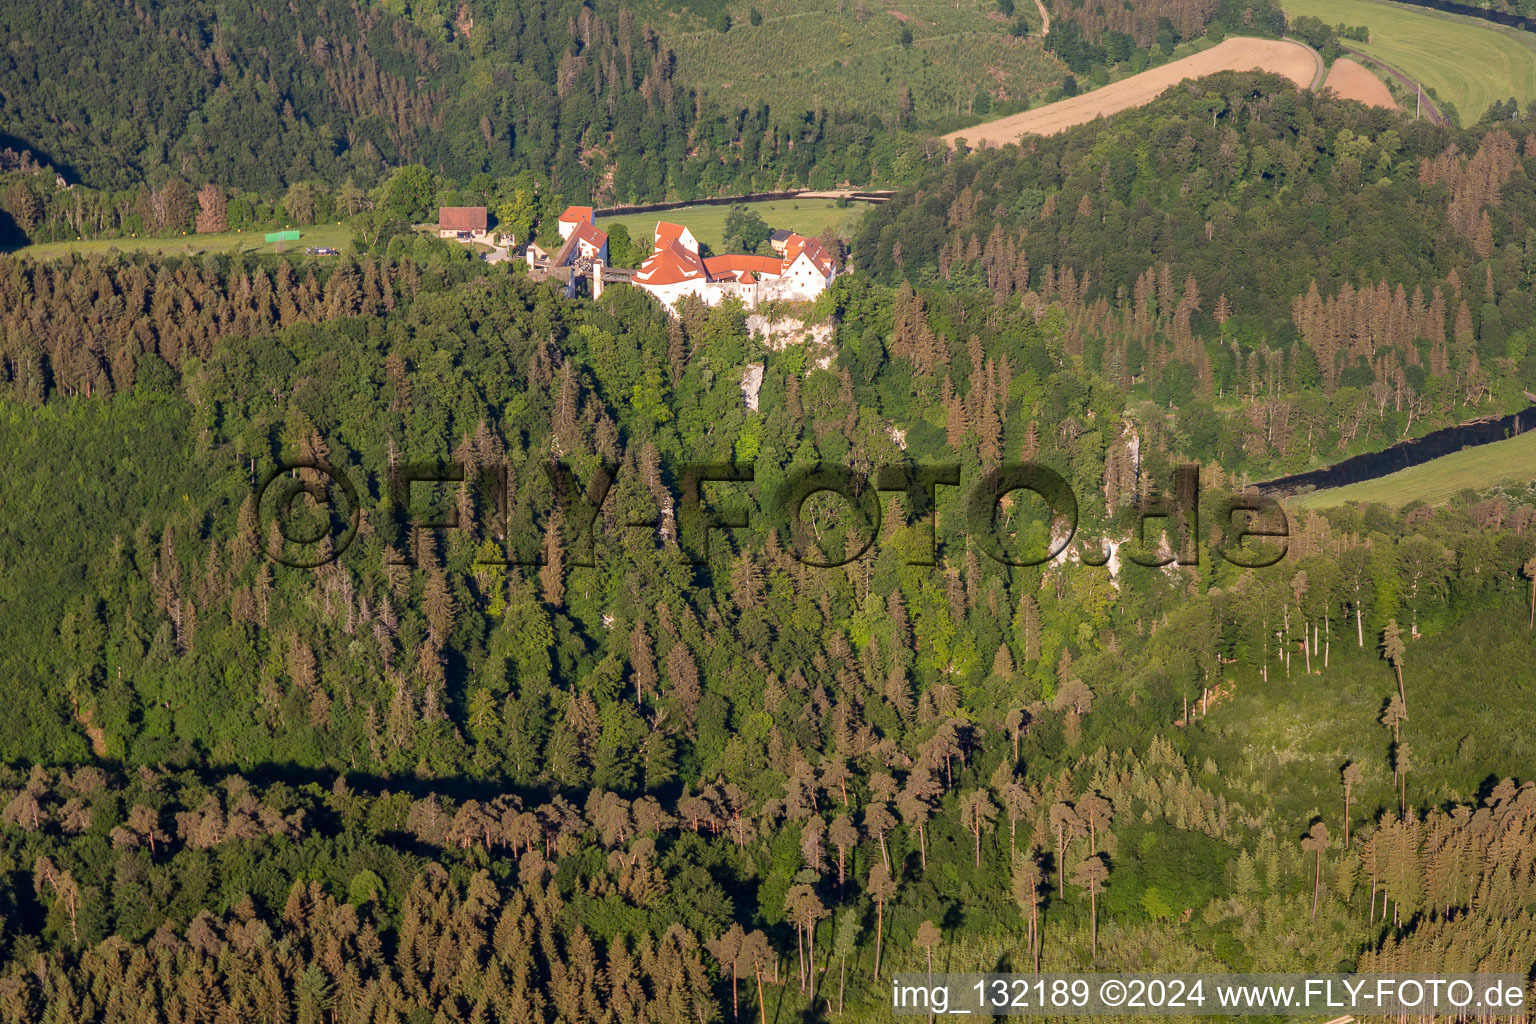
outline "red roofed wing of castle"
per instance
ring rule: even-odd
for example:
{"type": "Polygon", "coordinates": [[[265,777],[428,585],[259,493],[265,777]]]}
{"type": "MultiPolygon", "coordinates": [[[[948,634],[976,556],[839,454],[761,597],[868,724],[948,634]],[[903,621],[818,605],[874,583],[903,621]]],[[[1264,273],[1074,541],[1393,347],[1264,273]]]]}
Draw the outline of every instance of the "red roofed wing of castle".
{"type": "Polygon", "coordinates": [[[601,249],[608,241],[608,235],[595,227],[592,223],[587,222],[580,225],[573,234],[578,241],[586,244],[596,249],[601,249]]]}
{"type": "Polygon", "coordinates": [[[790,267],[803,251],[823,275],[831,274],[833,267],[833,260],[830,254],[817,240],[793,234],[787,239],[783,264],[784,272],[790,267]]]}
{"type": "Polygon", "coordinates": [[[685,227],[671,222],[659,221],[656,228],[655,244],[658,251],[671,245],[677,243],[686,249],[690,249],[682,240],[683,234],[689,230],[685,227]]]}
{"type": "Polygon", "coordinates": [[[784,269],[783,261],[776,256],[764,256],[732,254],[705,258],[704,264],[712,278],[739,277],[743,274],[764,274],[772,276],[780,275],[784,269]]]}
{"type": "Polygon", "coordinates": [[[708,273],[702,260],[674,238],[671,242],[664,246],[660,246],[644,262],[635,275],[635,282],[647,285],[667,285],[695,279],[707,279],[708,273]]]}

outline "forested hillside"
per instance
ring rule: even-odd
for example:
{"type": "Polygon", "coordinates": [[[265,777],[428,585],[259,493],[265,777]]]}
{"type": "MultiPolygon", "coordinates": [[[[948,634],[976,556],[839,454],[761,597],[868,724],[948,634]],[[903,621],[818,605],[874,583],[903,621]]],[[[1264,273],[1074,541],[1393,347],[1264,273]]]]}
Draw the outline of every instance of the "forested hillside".
{"type": "Polygon", "coordinates": [[[1216,39],[1232,34],[1284,35],[1287,17],[1274,0],[1153,0],[1132,4],[1108,5],[1076,0],[1055,0],[1052,34],[1045,39],[1045,46],[1077,74],[1102,72],[1106,67],[1129,62],[1133,70],[1141,70],[1155,58],[1168,58],[1179,43],[1186,43],[1208,35],[1216,39]]]}
{"type": "Polygon", "coordinates": [[[1334,461],[1343,450],[1381,447],[1424,426],[1522,404],[1521,390],[1536,378],[1531,329],[1536,311],[1536,137],[1518,125],[1461,133],[1280,87],[1263,75],[1222,75],[1174,89],[1163,101],[1105,124],[954,162],[870,216],[854,248],[877,276],[989,289],[1001,303],[1026,292],[1061,303],[1068,319],[1068,351],[1115,383],[1182,411],[1180,450],[1239,475],[1334,461]]]}
{"type": "MultiPolygon", "coordinates": [[[[194,1019],[232,1007],[406,1020],[425,1004],[461,1019],[718,1019],[730,998],[778,1000],[864,1012],[880,999],[873,973],[914,962],[922,921],[938,922],[956,957],[1054,965],[1329,967],[1346,960],[1419,964],[1452,940],[1469,966],[1493,968],[1532,949],[1523,910],[1497,935],[1449,925],[1502,861],[1498,851],[1444,883],[1438,825],[1396,823],[1400,770],[1405,807],[1464,800],[1505,755],[1497,744],[1468,753],[1425,707],[1417,664],[1477,644],[1479,674],[1501,665],[1521,679],[1526,562],[1536,550],[1535,510],[1520,506],[1311,519],[1279,568],[1242,571],[1204,546],[1200,568],[1003,567],[948,526],[928,568],[922,523],[894,496],[873,551],[842,569],[814,569],[761,527],[715,538],[708,565],[688,567],[667,527],[624,528],[678,505],[682,462],[755,459],[757,484],[740,492],[760,524],[776,479],[821,459],[860,468],[963,453],[962,477],[1015,452],[1048,461],[1079,489],[1085,534],[1123,536],[1134,493],[1171,478],[1161,450],[1128,463],[1121,394],[1065,355],[1066,320],[975,296],[839,286],[839,362],[813,370],[797,348],[770,356],[762,409],[744,411],[734,369],[758,352],[729,308],[670,322],[636,293],[617,287],[595,306],[449,264],[378,261],[317,272],[217,260],[7,265],[7,306],[38,296],[7,336],[78,320],[89,296],[100,355],[71,338],[8,352],[5,448],[39,454],[5,479],[5,672],[14,682],[3,742],[12,773],[5,797],[7,1019],[135,1020],[133,1006],[106,995],[130,981],[194,1019]],[[1395,695],[1393,667],[1374,648],[1410,620],[1431,635],[1397,658],[1415,722],[1382,734],[1374,698],[1329,716],[1360,723],[1352,821],[1362,855],[1328,852],[1328,891],[1314,920],[1307,812],[1219,766],[1231,687],[1321,686],[1395,695]],[[265,467],[299,457],[324,458],[359,484],[364,522],[354,546],[316,572],[269,561],[281,543],[253,491],[265,467]],[[467,482],[437,491],[462,528],[408,531],[383,500],[392,463],[453,457],[467,466],[467,482]],[[597,527],[594,569],[542,481],[552,451],[586,480],[600,458],[620,468],[597,527]],[[508,512],[474,480],[505,465],[508,512]],[[1521,632],[1458,634],[1471,612],[1521,632]],[[1107,881],[1094,954],[1086,895],[1107,881]],[[1419,849],[1431,881],[1416,882],[1402,844],[1419,849]],[[907,456],[886,433],[887,420],[907,425],[907,456]],[[543,551],[543,568],[499,565],[543,551]]],[[[1522,823],[1528,800],[1495,794],[1486,813],[1522,823]]],[[[826,548],[853,526],[820,506],[826,548]]],[[[956,497],[944,489],[939,521],[956,522],[956,497]]],[[[1327,781],[1300,806],[1334,805],[1327,781]]]]}
{"type": "MultiPolygon", "coordinates": [[[[628,201],[805,183],[819,164],[857,144],[868,161],[883,121],[842,111],[701,105],[690,86],[675,79],[675,56],[651,23],[659,12],[606,0],[479,0],[450,7],[414,5],[408,18],[391,5],[327,1],[300,5],[258,0],[211,6],[108,0],[93,18],[75,19],[72,6],[36,0],[0,11],[0,33],[9,43],[0,59],[0,145],[28,151],[75,183],[115,193],[106,203],[134,203],[134,189],[158,190],[174,179],[190,194],[206,184],[276,196],[299,181],[335,188],[349,179],[366,190],[393,167],[417,163],[465,185],[478,173],[501,177],[531,169],[567,195],[628,201]]],[[[866,165],[849,171],[867,176],[877,173],[866,165]]]]}
{"type": "MultiPolygon", "coordinates": [[[[0,1021],[593,1022],[884,1019],[889,974],[942,954],[946,969],[1525,971],[1536,958],[1530,708],[1536,513],[1529,490],[1391,510],[1366,505],[1298,515],[1282,543],[1238,536],[1232,481],[1385,443],[1435,422],[1503,408],[1527,374],[1536,243],[1536,143],[1520,125],[1456,133],[1294,90],[1266,76],[1229,75],[1182,88],[1145,109],[1006,152],[948,156],[869,219],[854,240],[853,265],[817,303],[757,310],[796,337],[769,347],[735,303],[668,314],[642,291],[614,284],[594,303],[397,228],[434,185],[426,168],[390,174],[355,251],[342,256],[0,258],[0,450],[17,454],[0,481],[0,676],[0,1021]],[[1075,496],[1077,530],[1019,490],[999,501],[985,474],[1026,459],[1051,470],[1075,496]],[[815,470],[850,496],[797,494],[792,484],[815,470]],[[756,406],[743,399],[747,365],[764,369],[756,406]],[[934,498],[916,471],[949,466],[934,498]]],[[[351,7],[312,16],[387,32],[434,82],[431,55],[463,29],[351,7]]]]}

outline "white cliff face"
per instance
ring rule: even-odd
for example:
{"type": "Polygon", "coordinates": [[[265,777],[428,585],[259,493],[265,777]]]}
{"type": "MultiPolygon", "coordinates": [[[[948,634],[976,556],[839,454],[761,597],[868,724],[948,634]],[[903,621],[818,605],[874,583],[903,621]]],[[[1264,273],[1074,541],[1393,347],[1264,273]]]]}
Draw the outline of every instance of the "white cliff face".
{"type": "Polygon", "coordinates": [[[757,411],[759,407],[760,392],[764,377],[764,364],[754,363],[747,366],[743,371],[740,386],[744,396],[746,408],[750,411],[757,411]]]}
{"type": "MultiPolygon", "coordinates": [[[[746,316],[745,323],[749,336],[761,342],[768,351],[781,352],[792,346],[805,346],[807,353],[806,367],[823,370],[831,369],[836,357],[836,351],[833,341],[835,326],[830,323],[807,325],[803,320],[795,318],[772,318],[759,312],[746,316]]],[[[744,369],[741,385],[748,410],[755,411],[759,408],[759,394],[764,374],[763,364],[751,364],[744,369]]]]}
{"type": "MultiPolygon", "coordinates": [[[[1059,551],[1051,560],[1051,566],[1062,566],[1070,562],[1076,563],[1080,560],[1074,545],[1068,544],[1059,551]]],[[[1052,550],[1063,544],[1065,533],[1058,530],[1053,522],[1051,532],[1048,550],[1052,550]]]]}
{"type": "Polygon", "coordinates": [[[672,497],[669,492],[665,496],[661,505],[661,514],[658,520],[657,531],[658,537],[663,544],[670,542],[676,535],[675,505],[672,497]]]}
{"type": "Polygon", "coordinates": [[[771,319],[761,314],[752,314],[746,318],[745,323],[749,335],[760,338],[770,351],[781,351],[792,345],[802,345],[830,349],[835,328],[831,323],[807,326],[804,321],[792,318],[771,319]]]}
{"type": "MultiPolygon", "coordinates": [[[[1100,566],[1082,566],[1081,571],[1094,571],[1100,567],[1108,570],[1112,584],[1117,590],[1121,587],[1118,579],[1123,565],[1120,550],[1131,538],[1118,538],[1111,538],[1098,541],[1099,548],[1095,554],[1096,558],[1103,557],[1107,551],[1107,562],[1100,566]]],[[[1082,557],[1079,548],[1090,542],[1078,537],[1074,543],[1070,544],[1053,558],[1050,564],[1054,567],[1061,567],[1068,564],[1081,565],[1082,557]]],[[[1063,535],[1053,531],[1051,542],[1052,547],[1060,543],[1063,535]]]]}

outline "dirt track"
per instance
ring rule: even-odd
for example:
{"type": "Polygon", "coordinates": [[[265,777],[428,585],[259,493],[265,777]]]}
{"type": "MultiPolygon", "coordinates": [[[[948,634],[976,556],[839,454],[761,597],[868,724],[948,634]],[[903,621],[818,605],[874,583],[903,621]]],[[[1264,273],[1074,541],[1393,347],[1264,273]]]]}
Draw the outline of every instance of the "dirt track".
{"type": "MultiPolygon", "coordinates": [[[[1375,64],[1410,89],[1417,90],[1421,88],[1419,84],[1397,69],[1376,58],[1357,50],[1347,47],[1342,48],[1360,60],[1375,64]]],[[[1434,123],[1440,125],[1448,124],[1448,118],[1441,112],[1433,99],[1420,93],[1416,100],[1416,106],[1422,106],[1425,115],[1434,123]]]]}
{"type": "Polygon", "coordinates": [[[1324,88],[1333,90],[1342,98],[1356,100],[1367,105],[1396,110],[1397,105],[1385,83],[1373,73],[1358,63],[1347,58],[1340,58],[1334,62],[1324,83],[1324,88]]]}
{"type": "Polygon", "coordinates": [[[1197,78],[1223,71],[1265,70],[1281,74],[1306,89],[1320,76],[1321,61],[1306,47],[1294,42],[1234,36],[1210,49],[1114,83],[1085,94],[944,135],[944,140],[952,145],[962,137],[970,147],[1011,144],[1027,134],[1048,135],[1146,103],[1186,79],[1197,78]]]}

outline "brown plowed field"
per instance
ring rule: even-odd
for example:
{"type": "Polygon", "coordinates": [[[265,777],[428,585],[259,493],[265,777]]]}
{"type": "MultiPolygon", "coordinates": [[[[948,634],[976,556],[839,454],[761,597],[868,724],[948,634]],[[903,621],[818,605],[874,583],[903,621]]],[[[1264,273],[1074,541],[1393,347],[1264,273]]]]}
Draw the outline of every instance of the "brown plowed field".
{"type": "Polygon", "coordinates": [[[1146,103],[1182,81],[1225,71],[1265,70],[1284,75],[1302,88],[1309,87],[1321,71],[1317,57],[1303,45],[1287,41],[1234,36],[1210,49],[1108,85],[1085,94],[961,130],[943,136],[952,146],[957,138],[963,138],[972,149],[984,144],[1005,145],[1029,134],[1048,135],[1146,103]]]}
{"type": "Polygon", "coordinates": [[[1356,100],[1371,106],[1393,109],[1397,106],[1386,84],[1372,72],[1358,63],[1347,58],[1340,58],[1334,62],[1324,83],[1324,88],[1333,90],[1342,98],[1356,100]]]}

